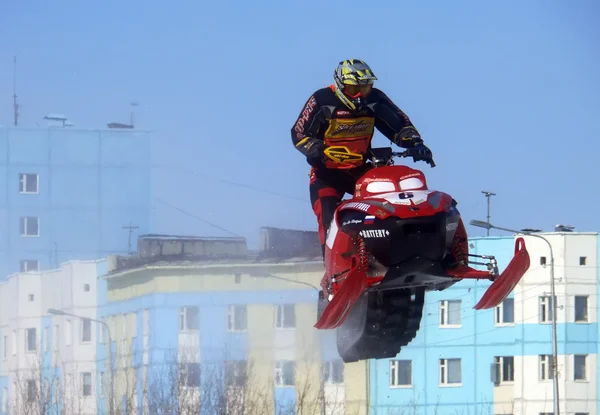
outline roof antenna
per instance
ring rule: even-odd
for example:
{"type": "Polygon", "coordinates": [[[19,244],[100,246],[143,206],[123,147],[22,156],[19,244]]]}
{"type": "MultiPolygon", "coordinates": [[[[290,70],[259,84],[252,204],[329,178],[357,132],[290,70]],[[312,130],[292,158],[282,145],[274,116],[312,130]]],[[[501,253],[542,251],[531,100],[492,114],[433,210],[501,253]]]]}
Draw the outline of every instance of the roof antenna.
{"type": "Polygon", "coordinates": [[[130,105],[132,108],[130,116],[130,125],[133,127],[131,128],[135,128],[135,108],[139,106],[139,103],[135,101],[134,101],[130,103],[130,105]]]}
{"type": "Polygon", "coordinates": [[[16,86],[17,64],[17,57],[15,54],[14,59],[13,84],[13,108],[14,122],[14,126],[18,126],[19,110],[19,106],[17,98],[16,90],[16,86]]]}

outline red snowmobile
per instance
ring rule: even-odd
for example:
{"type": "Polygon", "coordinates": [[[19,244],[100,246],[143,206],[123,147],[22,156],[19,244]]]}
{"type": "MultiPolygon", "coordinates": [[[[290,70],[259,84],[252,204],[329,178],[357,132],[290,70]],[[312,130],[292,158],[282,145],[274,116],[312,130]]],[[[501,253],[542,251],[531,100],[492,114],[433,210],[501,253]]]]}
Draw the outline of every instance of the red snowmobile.
{"type": "MultiPolygon", "coordinates": [[[[530,260],[523,238],[518,238],[515,243],[515,256],[500,276],[495,256],[469,254],[467,234],[455,201],[449,194],[429,189],[424,175],[421,171],[402,165],[394,165],[393,157],[411,157],[410,149],[403,152],[393,152],[390,147],[371,149],[370,161],[373,167],[358,180],[353,197],[339,203],[326,238],[325,257],[325,273],[319,295],[318,320],[314,327],[321,329],[336,329],[338,351],[344,362],[394,357],[413,340],[419,329],[424,303],[425,292],[435,290],[441,291],[464,279],[486,279],[493,282],[474,308],[478,310],[494,308],[509,295],[529,267],[530,260]],[[469,264],[484,265],[488,270],[472,269],[469,264]],[[472,262],[473,257],[484,259],[489,262],[472,262]]],[[[339,159],[352,159],[353,155],[343,146],[337,149],[339,159]]]]}

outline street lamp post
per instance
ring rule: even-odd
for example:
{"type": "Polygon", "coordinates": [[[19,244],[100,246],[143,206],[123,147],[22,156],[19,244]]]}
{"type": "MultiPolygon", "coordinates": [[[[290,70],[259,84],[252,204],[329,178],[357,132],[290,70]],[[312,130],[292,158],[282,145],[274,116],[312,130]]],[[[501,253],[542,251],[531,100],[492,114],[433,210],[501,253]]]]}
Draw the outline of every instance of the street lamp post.
{"type": "Polygon", "coordinates": [[[488,222],[477,220],[471,220],[470,225],[487,229],[492,228],[509,232],[523,234],[541,239],[547,243],[550,253],[550,272],[552,304],[552,342],[553,366],[552,370],[553,374],[553,397],[554,415],[560,415],[559,402],[559,391],[557,369],[557,325],[556,321],[557,317],[556,296],[555,289],[554,264],[554,259],[553,250],[550,242],[543,236],[536,234],[529,230],[523,230],[519,231],[511,229],[499,227],[491,224],[488,222]]]}
{"type": "Polygon", "coordinates": [[[106,329],[108,337],[108,352],[109,358],[110,380],[110,387],[109,410],[111,415],[115,415],[114,408],[114,380],[112,368],[112,339],[110,329],[107,323],[101,320],[96,319],[82,316],[66,312],[61,310],[51,308],[46,311],[50,314],[57,315],[62,315],[71,316],[80,319],[88,319],[104,326],[106,329]]]}

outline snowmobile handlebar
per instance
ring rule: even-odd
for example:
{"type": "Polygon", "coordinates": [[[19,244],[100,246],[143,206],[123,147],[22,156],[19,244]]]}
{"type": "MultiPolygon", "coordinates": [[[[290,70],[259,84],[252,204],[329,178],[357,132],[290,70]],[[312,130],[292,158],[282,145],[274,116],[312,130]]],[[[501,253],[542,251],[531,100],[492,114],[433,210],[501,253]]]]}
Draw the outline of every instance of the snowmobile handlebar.
{"type": "MultiPolygon", "coordinates": [[[[393,165],[393,157],[411,157],[414,155],[410,148],[400,152],[396,151],[392,151],[392,147],[381,147],[379,148],[371,148],[370,153],[370,159],[374,166],[393,165]]],[[[433,160],[427,160],[426,162],[432,166],[430,167],[435,167],[435,164],[433,160]]]]}

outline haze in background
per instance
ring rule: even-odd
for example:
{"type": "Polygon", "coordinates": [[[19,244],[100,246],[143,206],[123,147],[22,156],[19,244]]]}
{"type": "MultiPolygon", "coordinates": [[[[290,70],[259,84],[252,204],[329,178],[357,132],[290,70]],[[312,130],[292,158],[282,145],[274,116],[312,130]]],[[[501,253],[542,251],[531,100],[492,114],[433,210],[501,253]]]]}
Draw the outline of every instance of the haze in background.
{"type": "MultiPolygon", "coordinates": [[[[302,106],[313,90],[331,84],[333,70],[339,60],[355,57],[367,60],[380,80],[377,84],[409,115],[433,151],[437,168],[418,163],[427,175],[430,186],[453,194],[466,220],[485,219],[486,201],[480,190],[497,192],[492,201],[492,221],[500,226],[551,229],[555,223],[567,223],[579,230],[599,230],[600,224],[595,207],[600,200],[585,182],[600,176],[598,153],[600,94],[599,2],[591,0],[486,3],[469,1],[412,4],[408,2],[304,1],[293,6],[278,2],[178,2],[178,7],[157,1],[108,1],[100,3],[80,2],[4,2],[0,15],[0,125],[12,125],[13,55],[18,55],[17,92],[21,106],[20,126],[34,126],[49,112],[65,113],[77,128],[98,128],[115,121],[129,122],[129,103],[137,100],[137,127],[159,132],[153,159],[158,232],[223,236],[237,234],[248,237],[251,245],[257,243],[260,225],[316,230],[316,222],[308,201],[308,165],[292,145],[289,132],[302,106]]],[[[470,227],[470,235],[482,235],[484,231],[470,227]]],[[[388,143],[379,134],[374,144],[388,143]]]]}

